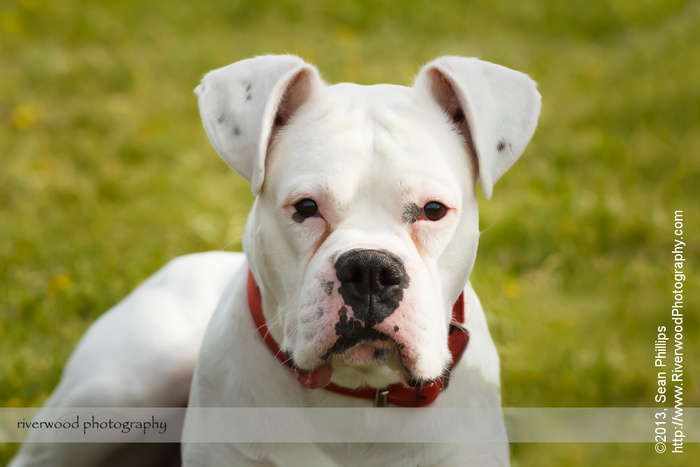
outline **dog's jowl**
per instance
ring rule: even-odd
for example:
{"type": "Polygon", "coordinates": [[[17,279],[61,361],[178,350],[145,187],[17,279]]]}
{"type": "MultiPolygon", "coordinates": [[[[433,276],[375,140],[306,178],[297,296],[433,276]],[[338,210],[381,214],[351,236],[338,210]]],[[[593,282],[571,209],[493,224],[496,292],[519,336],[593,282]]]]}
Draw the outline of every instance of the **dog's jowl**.
{"type": "Polygon", "coordinates": [[[481,305],[469,282],[479,240],[477,189],[489,200],[496,182],[520,157],[534,132],[541,102],[534,82],[522,73],[472,58],[442,57],[422,67],[412,86],[325,84],[315,67],[294,56],[265,56],[238,62],[207,74],[196,89],[204,128],[216,152],[250,184],[256,199],[247,221],[242,253],[203,253],[175,259],[94,324],[76,349],[46,407],[104,406],[117,407],[188,406],[180,459],[164,445],[72,444],[25,444],[12,465],[163,465],[181,462],[188,466],[484,466],[509,464],[508,445],[501,413],[499,361],[481,305]],[[201,416],[210,408],[306,408],[359,407],[370,411],[365,418],[349,416],[304,439],[303,422],[279,437],[236,443],[205,434],[201,416]],[[458,441],[430,438],[440,431],[427,430],[403,439],[400,433],[446,410],[468,410],[455,427],[467,434],[458,441]],[[369,421],[376,412],[412,418],[389,429],[369,421]],[[376,405],[397,407],[393,412],[377,412],[376,405]]]}

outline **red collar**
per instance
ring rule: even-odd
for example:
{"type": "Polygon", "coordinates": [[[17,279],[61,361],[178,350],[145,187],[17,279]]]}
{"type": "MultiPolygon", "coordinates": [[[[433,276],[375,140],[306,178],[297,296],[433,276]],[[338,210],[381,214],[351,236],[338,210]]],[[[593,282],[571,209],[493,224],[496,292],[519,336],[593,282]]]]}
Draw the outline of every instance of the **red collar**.
{"type": "MultiPolygon", "coordinates": [[[[449,377],[443,377],[435,382],[418,388],[408,387],[401,383],[395,383],[383,389],[377,389],[369,387],[362,387],[355,389],[347,388],[331,383],[322,389],[356,398],[373,399],[378,407],[390,404],[403,407],[423,407],[431,404],[438,396],[441,391],[447,388],[449,381],[449,377]]],[[[267,346],[278,359],[293,371],[289,366],[286,356],[280,349],[277,343],[268,331],[262,309],[262,300],[260,291],[250,270],[249,271],[247,285],[248,304],[252,317],[257,329],[267,346]]],[[[450,371],[456,366],[467,347],[469,340],[469,333],[463,326],[465,318],[465,306],[464,293],[462,292],[454,305],[450,327],[448,341],[449,348],[452,355],[452,361],[450,371]]]]}

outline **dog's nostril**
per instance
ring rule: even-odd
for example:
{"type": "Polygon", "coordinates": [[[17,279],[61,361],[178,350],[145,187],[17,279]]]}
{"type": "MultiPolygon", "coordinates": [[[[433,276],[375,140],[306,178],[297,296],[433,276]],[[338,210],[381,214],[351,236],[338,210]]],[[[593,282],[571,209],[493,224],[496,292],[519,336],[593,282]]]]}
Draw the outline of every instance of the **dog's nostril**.
{"type": "Polygon", "coordinates": [[[361,283],[365,281],[365,275],[360,267],[354,267],[356,268],[352,269],[349,282],[355,283],[357,284],[361,283]]]}
{"type": "Polygon", "coordinates": [[[363,282],[364,278],[364,274],[362,269],[355,264],[345,264],[340,269],[336,264],[336,273],[338,280],[342,283],[351,283],[358,284],[363,282]]]}
{"type": "Polygon", "coordinates": [[[385,286],[391,286],[400,285],[401,281],[401,278],[399,274],[397,274],[395,270],[382,269],[379,274],[379,283],[385,286]]]}
{"type": "Polygon", "coordinates": [[[371,293],[377,288],[387,287],[388,286],[399,285],[401,281],[400,275],[393,271],[382,267],[376,268],[372,267],[364,268],[361,265],[352,269],[350,273],[345,276],[346,280],[342,280],[342,282],[351,283],[362,287],[369,288],[371,293]]]}

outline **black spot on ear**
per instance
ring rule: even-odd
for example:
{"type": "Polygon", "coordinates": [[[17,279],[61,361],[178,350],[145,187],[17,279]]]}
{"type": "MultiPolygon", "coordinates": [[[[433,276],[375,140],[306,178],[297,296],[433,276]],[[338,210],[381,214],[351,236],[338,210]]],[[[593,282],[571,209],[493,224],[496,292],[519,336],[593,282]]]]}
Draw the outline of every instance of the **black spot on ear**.
{"type": "Polygon", "coordinates": [[[452,120],[455,124],[459,124],[463,122],[465,119],[465,115],[462,109],[460,108],[456,110],[452,116],[452,120]]]}
{"type": "Polygon", "coordinates": [[[407,203],[404,207],[404,211],[402,217],[402,221],[407,224],[411,224],[416,222],[421,214],[422,210],[419,206],[414,203],[407,203]]]}
{"type": "Polygon", "coordinates": [[[281,114],[277,114],[275,118],[274,123],[276,126],[280,126],[284,125],[285,121],[283,116],[281,114]]]}
{"type": "Polygon", "coordinates": [[[498,152],[502,152],[506,147],[507,142],[504,140],[500,140],[498,143],[497,148],[498,152]]]}

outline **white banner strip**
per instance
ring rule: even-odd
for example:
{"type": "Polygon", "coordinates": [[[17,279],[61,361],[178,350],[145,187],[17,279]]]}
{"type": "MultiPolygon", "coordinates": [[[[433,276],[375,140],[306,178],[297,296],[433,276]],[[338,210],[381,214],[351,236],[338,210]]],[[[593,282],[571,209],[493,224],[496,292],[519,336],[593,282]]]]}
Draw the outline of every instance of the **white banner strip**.
{"type": "Polygon", "coordinates": [[[0,408],[0,442],[73,443],[168,443],[172,442],[247,443],[475,443],[503,442],[504,434],[499,420],[504,416],[509,442],[514,443],[654,443],[661,439],[669,443],[680,434],[682,442],[700,442],[700,408],[685,408],[680,413],[671,408],[504,408],[428,408],[417,409],[395,408],[194,408],[187,411],[183,408],[0,408]],[[188,431],[182,432],[186,411],[188,419],[188,431]]]}

